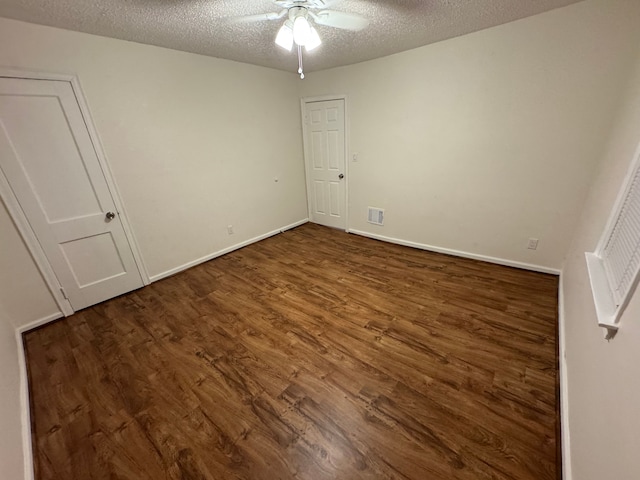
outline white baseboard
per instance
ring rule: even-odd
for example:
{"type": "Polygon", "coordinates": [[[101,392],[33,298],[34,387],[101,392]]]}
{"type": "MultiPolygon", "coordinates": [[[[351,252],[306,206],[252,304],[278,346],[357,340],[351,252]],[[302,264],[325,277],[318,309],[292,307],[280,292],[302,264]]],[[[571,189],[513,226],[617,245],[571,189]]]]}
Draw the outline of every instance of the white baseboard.
{"type": "Polygon", "coordinates": [[[560,414],[562,445],[562,462],[563,480],[572,480],[569,417],[569,405],[567,375],[565,332],[564,297],[562,278],[561,274],[559,281],[558,301],[559,361],[560,401],[560,414]]]}
{"type": "Polygon", "coordinates": [[[374,239],[401,245],[420,249],[460,257],[473,259],[501,265],[550,274],[560,275],[561,270],[538,265],[521,262],[513,261],[505,259],[467,252],[424,244],[385,236],[357,230],[349,229],[348,232],[374,239]]]}
{"type": "MultiPolygon", "coordinates": [[[[34,480],[34,471],[28,384],[28,378],[24,346],[22,335],[23,333],[63,317],[63,312],[57,312],[32,322],[16,329],[16,339],[19,351],[21,420],[22,426],[22,437],[24,460],[24,480],[34,480]]],[[[562,447],[563,480],[571,480],[570,439],[568,424],[568,393],[565,352],[564,303],[562,281],[561,277],[559,289],[559,359],[562,447]]],[[[552,274],[560,275],[562,271],[541,266],[470,253],[413,242],[351,229],[347,232],[374,239],[425,250],[484,261],[497,264],[552,274]]],[[[310,220],[306,218],[299,221],[218,251],[162,273],[148,277],[152,282],[165,278],[212,259],[307,223],[310,220]]]]}
{"type": "Polygon", "coordinates": [[[306,218],[304,219],[250,239],[210,254],[179,266],[158,274],[149,277],[151,282],[154,282],[176,274],[187,269],[226,254],[254,243],[307,223],[310,219],[306,218]]]}
{"type": "MultiPolygon", "coordinates": [[[[22,335],[23,333],[65,316],[62,312],[57,312],[29,323],[16,329],[16,340],[19,351],[20,387],[20,396],[23,452],[24,458],[24,480],[34,480],[34,472],[31,429],[28,383],[28,378],[24,346],[22,335]]],[[[150,277],[151,282],[170,276],[194,266],[230,252],[309,222],[307,218],[299,221],[245,241],[159,274],[150,277]]]]}
{"type": "Polygon", "coordinates": [[[32,447],[31,426],[27,370],[24,346],[21,332],[16,329],[16,341],[18,350],[20,401],[20,411],[22,434],[23,468],[24,476],[24,480],[34,480],[34,475],[33,454],[32,447]]]}
{"type": "Polygon", "coordinates": [[[36,320],[17,328],[16,330],[19,335],[28,331],[36,328],[51,322],[64,317],[64,314],[61,312],[57,312],[36,320]]]}
{"type": "Polygon", "coordinates": [[[22,334],[28,331],[63,317],[65,316],[62,312],[57,312],[29,323],[18,328],[15,331],[18,353],[20,388],[21,421],[22,431],[22,440],[24,463],[24,480],[34,480],[34,469],[32,445],[30,409],[28,383],[28,375],[27,370],[24,344],[22,334]]]}

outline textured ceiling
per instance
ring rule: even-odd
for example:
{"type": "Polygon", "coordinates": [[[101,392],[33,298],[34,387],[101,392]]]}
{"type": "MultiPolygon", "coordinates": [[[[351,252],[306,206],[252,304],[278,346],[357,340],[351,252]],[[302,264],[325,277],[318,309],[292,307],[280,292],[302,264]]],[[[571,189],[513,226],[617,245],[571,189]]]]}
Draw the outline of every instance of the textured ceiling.
{"type": "MultiPolygon", "coordinates": [[[[230,21],[230,17],[270,12],[277,12],[281,9],[270,0],[0,0],[0,16],[40,24],[165,47],[290,71],[297,69],[297,58],[293,52],[286,52],[274,44],[275,35],[284,20],[240,23],[230,21]]],[[[384,56],[494,26],[577,2],[575,0],[326,0],[329,9],[359,14],[370,21],[369,26],[358,33],[317,25],[323,44],[304,58],[306,72],[356,63],[384,56]]]]}

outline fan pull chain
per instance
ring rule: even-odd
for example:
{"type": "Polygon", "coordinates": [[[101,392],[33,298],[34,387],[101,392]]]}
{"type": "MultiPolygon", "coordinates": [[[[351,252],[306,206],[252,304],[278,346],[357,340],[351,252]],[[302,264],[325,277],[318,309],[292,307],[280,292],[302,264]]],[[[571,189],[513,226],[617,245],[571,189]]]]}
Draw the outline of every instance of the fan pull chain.
{"type": "Polygon", "coordinates": [[[297,44],[298,59],[299,65],[298,72],[300,75],[300,79],[304,79],[303,67],[302,54],[302,46],[298,45],[297,44]]]}

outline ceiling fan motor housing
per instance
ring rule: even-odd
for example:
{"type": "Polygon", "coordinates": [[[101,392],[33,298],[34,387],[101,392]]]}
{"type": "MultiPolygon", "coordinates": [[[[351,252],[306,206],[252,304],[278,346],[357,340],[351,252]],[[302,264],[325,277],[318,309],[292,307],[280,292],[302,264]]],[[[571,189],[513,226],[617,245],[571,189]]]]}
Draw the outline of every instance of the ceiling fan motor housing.
{"type": "Polygon", "coordinates": [[[321,0],[305,0],[301,1],[289,0],[275,0],[274,3],[280,7],[288,9],[299,7],[310,9],[321,9],[326,7],[325,1],[321,0]]]}

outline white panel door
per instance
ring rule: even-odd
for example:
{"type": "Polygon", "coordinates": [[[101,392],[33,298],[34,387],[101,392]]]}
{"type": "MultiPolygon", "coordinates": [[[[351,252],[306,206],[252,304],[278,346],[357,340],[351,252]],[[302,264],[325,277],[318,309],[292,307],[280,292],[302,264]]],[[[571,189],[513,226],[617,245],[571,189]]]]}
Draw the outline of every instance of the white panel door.
{"type": "Polygon", "coordinates": [[[305,153],[307,182],[310,212],[310,221],[335,228],[346,229],[346,195],[345,162],[345,127],[344,100],[330,100],[332,101],[309,102],[305,103],[305,153]]]}
{"type": "Polygon", "coordinates": [[[0,166],[73,309],[78,310],[140,287],[143,283],[122,225],[70,83],[63,81],[35,80],[0,78],[0,166]]]}

